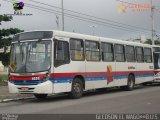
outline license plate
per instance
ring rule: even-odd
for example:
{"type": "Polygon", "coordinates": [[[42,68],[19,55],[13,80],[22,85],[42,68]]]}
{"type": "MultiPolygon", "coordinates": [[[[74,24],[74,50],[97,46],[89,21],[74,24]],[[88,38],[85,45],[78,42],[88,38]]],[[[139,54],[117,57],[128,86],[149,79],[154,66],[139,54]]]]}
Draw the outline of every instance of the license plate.
{"type": "Polygon", "coordinates": [[[19,88],[24,91],[28,91],[30,89],[27,87],[21,87],[23,88],[19,88]]]}

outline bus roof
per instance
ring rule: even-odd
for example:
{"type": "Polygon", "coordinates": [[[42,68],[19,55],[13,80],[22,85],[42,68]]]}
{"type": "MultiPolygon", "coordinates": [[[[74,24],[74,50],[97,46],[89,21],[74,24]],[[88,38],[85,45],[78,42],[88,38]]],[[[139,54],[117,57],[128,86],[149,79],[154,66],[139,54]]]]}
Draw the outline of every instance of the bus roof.
{"type": "Polygon", "coordinates": [[[152,45],[145,44],[136,42],[128,41],[116,39],[103,37],[96,36],[83,34],[70,32],[56,30],[32,30],[34,31],[30,31],[22,32],[15,35],[18,35],[24,33],[40,31],[44,31],[48,32],[46,31],[50,32],[52,31],[53,33],[53,37],[56,36],[65,37],[69,37],[82,39],[93,40],[97,41],[98,40],[104,42],[115,43],[120,44],[133,45],[140,46],[155,47],[160,47],[160,46],[152,45]]]}
{"type": "Polygon", "coordinates": [[[91,40],[99,40],[103,42],[115,43],[119,44],[134,45],[138,46],[142,46],[153,47],[150,45],[141,43],[129,41],[122,40],[109,38],[96,36],[82,34],[69,32],[60,31],[54,30],[54,35],[56,36],[60,36],[64,37],[62,36],[68,37],[72,36],[74,38],[84,39],[91,40]]]}

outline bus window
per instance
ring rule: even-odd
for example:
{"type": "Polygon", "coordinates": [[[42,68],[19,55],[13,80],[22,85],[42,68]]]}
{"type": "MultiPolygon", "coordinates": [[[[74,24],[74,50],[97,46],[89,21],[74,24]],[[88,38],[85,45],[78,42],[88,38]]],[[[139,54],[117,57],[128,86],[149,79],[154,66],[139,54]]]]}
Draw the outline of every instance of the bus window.
{"type": "Polygon", "coordinates": [[[152,52],[150,48],[144,48],[144,58],[145,62],[150,63],[152,62],[152,52]]]}
{"type": "Polygon", "coordinates": [[[124,62],[125,60],[125,55],[124,52],[125,54],[124,50],[124,46],[122,45],[116,44],[115,47],[115,58],[117,62],[124,62]]]}
{"type": "Polygon", "coordinates": [[[100,51],[99,42],[89,41],[88,40],[85,42],[86,54],[86,60],[89,61],[100,61],[100,51]]]}
{"type": "Polygon", "coordinates": [[[54,58],[55,62],[54,63],[55,67],[57,67],[64,64],[68,64],[70,62],[69,55],[69,46],[68,42],[64,41],[55,41],[54,48],[55,49],[54,52],[54,58]]]}
{"type": "Polygon", "coordinates": [[[126,58],[127,62],[135,62],[135,51],[133,46],[128,46],[127,44],[126,49],[126,58]]]}
{"type": "Polygon", "coordinates": [[[83,40],[79,39],[75,39],[71,38],[70,41],[70,50],[71,60],[76,61],[83,61],[84,59],[84,49],[83,40]]]}
{"type": "Polygon", "coordinates": [[[158,53],[154,53],[154,68],[156,69],[160,69],[160,54],[158,53]]]}
{"type": "Polygon", "coordinates": [[[136,47],[136,56],[137,62],[143,62],[144,61],[143,48],[141,47],[136,47]]]}
{"type": "Polygon", "coordinates": [[[102,42],[101,44],[102,56],[102,60],[105,61],[113,61],[114,60],[113,49],[113,45],[109,43],[106,43],[102,42]]]}

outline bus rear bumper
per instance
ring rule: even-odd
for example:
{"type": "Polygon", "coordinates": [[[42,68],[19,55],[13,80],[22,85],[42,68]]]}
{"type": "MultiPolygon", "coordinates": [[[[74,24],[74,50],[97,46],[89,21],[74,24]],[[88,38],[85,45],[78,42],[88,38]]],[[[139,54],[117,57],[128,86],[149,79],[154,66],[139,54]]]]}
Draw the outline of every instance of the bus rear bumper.
{"type": "Polygon", "coordinates": [[[11,93],[15,93],[30,94],[52,94],[53,92],[53,85],[51,81],[48,81],[41,83],[37,85],[16,85],[10,82],[8,82],[9,92],[11,93]]]}

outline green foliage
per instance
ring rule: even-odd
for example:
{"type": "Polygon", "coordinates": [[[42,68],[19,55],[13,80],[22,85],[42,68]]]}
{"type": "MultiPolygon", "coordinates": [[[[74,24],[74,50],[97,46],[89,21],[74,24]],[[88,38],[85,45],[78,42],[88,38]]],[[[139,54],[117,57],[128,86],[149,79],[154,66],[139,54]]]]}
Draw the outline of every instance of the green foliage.
{"type": "Polygon", "coordinates": [[[144,43],[146,44],[150,44],[151,46],[152,42],[151,39],[147,39],[144,43]]]}
{"type": "Polygon", "coordinates": [[[10,65],[9,64],[9,58],[10,60],[9,56],[10,58],[10,53],[0,53],[0,60],[1,60],[3,65],[6,66],[10,65]]]}
{"type": "Polygon", "coordinates": [[[7,46],[10,46],[12,38],[8,37],[10,38],[4,38],[0,40],[0,48],[3,48],[7,46]]]}
{"type": "Polygon", "coordinates": [[[10,53],[3,53],[2,63],[3,65],[8,67],[9,65],[10,57],[10,53]]]}
{"type": "Polygon", "coordinates": [[[160,41],[156,40],[155,43],[155,45],[160,45],[160,41]]]}
{"type": "Polygon", "coordinates": [[[0,22],[5,21],[5,22],[10,21],[12,20],[12,16],[2,15],[0,15],[0,22]]]}
{"type": "MultiPolygon", "coordinates": [[[[4,48],[4,53],[1,53],[0,56],[0,61],[2,61],[2,63],[4,66],[8,66],[9,64],[9,53],[6,53],[7,47],[8,46],[12,45],[11,44],[12,37],[15,33],[16,34],[20,32],[22,32],[24,31],[17,28],[10,28],[8,29],[0,29],[0,48],[4,48]]],[[[0,22],[4,21],[5,22],[10,21],[12,20],[12,16],[2,15],[0,15],[0,22]]]]}
{"type": "Polygon", "coordinates": [[[10,37],[13,35],[20,32],[22,32],[24,31],[17,28],[11,28],[9,29],[1,29],[0,32],[0,48],[3,48],[7,49],[4,47],[9,46],[10,46],[12,38],[10,37]]]}
{"type": "Polygon", "coordinates": [[[0,74],[0,81],[5,80],[9,79],[8,78],[8,75],[6,74],[0,74]]]}
{"type": "Polygon", "coordinates": [[[17,33],[22,32],[24,31],[17,28],[11,28],[9,29],[1,29],[0,32],[0,37],[4,36],[2,37],[4,37],[16,34],[17,33]]]}
{"type": "MultiPolygon", "coordinates": [[[[147,39],[147,41],[145,41],[145,44],[150,44],[151,45],[152,44],[152,40],[151,39],[147,39]]],[[[160,45],[160,41],[159,40],[155,40],[155,45],[160,45]]]]}

